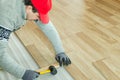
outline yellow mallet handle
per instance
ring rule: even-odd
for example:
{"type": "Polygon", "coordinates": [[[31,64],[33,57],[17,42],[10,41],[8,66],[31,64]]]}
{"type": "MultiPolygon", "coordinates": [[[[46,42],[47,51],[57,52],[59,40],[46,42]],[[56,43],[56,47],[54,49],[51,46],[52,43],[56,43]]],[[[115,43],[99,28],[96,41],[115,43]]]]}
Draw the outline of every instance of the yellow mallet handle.
{"type": "Polygon", "coordinates": [[[47,70],[39,72],[40,75],[52,72],[50,70],[47,70]]]}

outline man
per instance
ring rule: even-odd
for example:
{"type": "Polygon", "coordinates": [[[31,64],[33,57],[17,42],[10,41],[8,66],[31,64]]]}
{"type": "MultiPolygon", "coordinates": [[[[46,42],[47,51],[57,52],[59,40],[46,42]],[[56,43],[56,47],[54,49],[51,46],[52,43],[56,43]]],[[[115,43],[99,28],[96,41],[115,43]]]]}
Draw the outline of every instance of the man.
{"type": "Polygon", "coordinates": [[[8,54],[9,54],[6,50],[6,49],[8,46],[8,40],[11,33],[17,30],[22,26],[25,24],[26,20],[34,20],[35,22],[38,26],[45,34],[51,42],[54,47],[54,48],[56,52],[56,56],[55,58],[60,65],[60,66],[64,65],[68,65],[72,63],[71,62],[68,56],[66,55],[64,50],[59,36],[58,33],[55,28],[51,21],[49,20],[48,13],[51,9],[52,5],[52,1],[50,0],[23,0],[25,1],[19,0],[12,0],[9,2],[6,0],[0,0],[0,34],[0,67],[6,71],[10,73],[16,77],[25,80],[32,80],[36,79],[39,75],[38,73],[32,70],[27,69],[20,65],[15,62],[8,54]]]}

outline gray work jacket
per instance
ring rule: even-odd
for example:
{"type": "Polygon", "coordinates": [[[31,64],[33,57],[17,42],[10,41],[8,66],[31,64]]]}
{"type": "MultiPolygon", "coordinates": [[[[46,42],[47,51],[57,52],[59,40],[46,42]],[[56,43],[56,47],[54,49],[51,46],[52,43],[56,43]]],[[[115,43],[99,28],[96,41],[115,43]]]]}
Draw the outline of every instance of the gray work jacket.
{"type": "Polygon", "coordinates": [[[26,20],[25,21],[26,17],[25,6],[23,0],[0,0],[0,26],[1,26],[12,31],[19,29],[19,28],[25,24],[26,20]]]}

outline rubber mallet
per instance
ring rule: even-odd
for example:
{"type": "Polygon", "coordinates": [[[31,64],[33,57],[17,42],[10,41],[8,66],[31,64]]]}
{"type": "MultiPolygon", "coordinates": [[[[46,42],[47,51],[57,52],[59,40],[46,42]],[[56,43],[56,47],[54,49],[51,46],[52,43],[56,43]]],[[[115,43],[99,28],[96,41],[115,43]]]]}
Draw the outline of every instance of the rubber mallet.
{"type": "Polygon", "coordinates": [[[57,69],[59,66],[60,65],[55,65],[55,63],[53,67],[53,65],[48,67],[43,68],[36,71],[37,72],[41,75],[44,74],[51,73],[52,75],[56,75],[57,73],[57,69]]]}

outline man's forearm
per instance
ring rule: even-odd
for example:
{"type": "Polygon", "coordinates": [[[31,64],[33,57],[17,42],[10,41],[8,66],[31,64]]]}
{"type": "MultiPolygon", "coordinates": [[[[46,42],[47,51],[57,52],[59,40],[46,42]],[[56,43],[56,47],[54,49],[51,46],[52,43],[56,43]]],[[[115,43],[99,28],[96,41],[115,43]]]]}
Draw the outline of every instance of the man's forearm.
{"type": "Polygon", "coordinates": [[[8,45],[8,42],[7,41],[3,39],[4,40],[0,40],[0,67],[6,71],[10,73],[16,77],[18,78],[22,78],[23,74],[24,74],[26,69],[24,68],[20,65],[15,62],[15,60],[13,60],[7,52],[6,49],[8,45]]]}
{"type": "Polygon", "coordinates": [[[40,29],[41,29],[51,42],[54,47],[54,48],[56,52],[56,54],[63,52],[64,52],[64,48],[63,48],[61,40],[57,31],[52,23],[52,22],[47,23],[49,24],[43,24],[39,21],[36,22],[40,29]]]}

